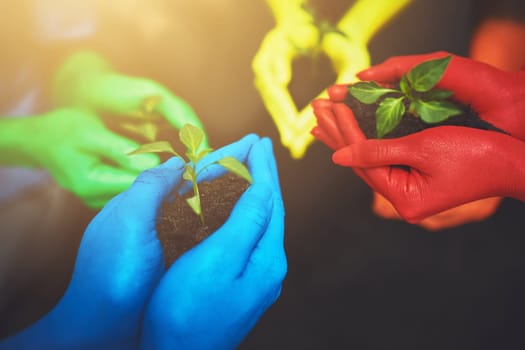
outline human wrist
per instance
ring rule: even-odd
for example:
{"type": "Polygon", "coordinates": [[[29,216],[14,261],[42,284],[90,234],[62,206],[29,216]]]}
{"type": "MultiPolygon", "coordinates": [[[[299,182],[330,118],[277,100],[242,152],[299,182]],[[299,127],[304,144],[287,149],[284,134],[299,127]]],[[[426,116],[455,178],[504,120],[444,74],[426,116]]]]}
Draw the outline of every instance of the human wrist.
{"type": "Polygon", "coordinates": [[[522,140],[525,141],[525,70],[517,72],[504,72],[505,79],[501,79],[499,84],[492,84],[495,86],[488,86],[487,89],[493,88],[493,90],[487,93],[505,98],[504,111],[499,113],[503,116],[500,119],[503,124],[509,126],[501,127],[513,136],[522,140]]]}
{"type": "Polygon", "coordinates": [[[295,54],[303,54],[314,51],[319,44],[321,34],[314,17],[312,13],[303,8],[299,5],[295,4],[287,4],[283,1],[274,13],[275,21],[275,26],[271,33],[286,41],[288,45],[292,47],[295,54]]]}
{"type": "Polygon", "coordinates": [[[168,347],[163,340],[163,332],[161,332],[162,326],[155,316],[154,312],[151,311],[154,307],[151,302],[146,309],[145,316],[142,323],[140,340],[139,341],[139,349],[146,350],[158,350],[166,348],[174,348],[174,347],[171,341],[168,347]]]}
{"type": "Polygon", "coordinates": [[[63,297],[55,307],[49,313],[32,325],[25,329],[7,338],[0,341],[0,350],[18,349],[23,350],[27,349],[29,350],[37,348],[60,350],[78,349],[91,350],[134,350],[139,349],[137,337],[130,337],[126,340],[115,340],[105,327],[102,331],[92,331],[91,326],[100,324],[96,320],[90,319],[89,313],[78,312],[79,304],[75,301],[71,306],[67,298],[63,297]]]}
{"type": "Polygon", "coordinates": [[[306,0],[289,0],[285,1],[279,0],[266,0],[267,3],[272,13],[276,23],[276,25],[286,25],[292,23],[305,23],[313,21],[313,15],[307,11],[304,7],[306,0]]]}
{"type": "Polygon", "coordinates": [[[514,73],[512,78],[515,82],[516,90],[516,98],[514,99],[518,109],[518,113],[520,113],[521,120],[523,121],[522,125],[525,125],[525,66],[521,71],[514,73]]]}
{"type": "Polygon", "coordinates": [[[506,143],[494,147],[494,155],[493,159],[497,160],[497,171],[490,175],[494,195],[511,197],[525,202],[525,142],[516,138],[509,136],[501,136],[505,138],[506,143]]]}
{"type": "Polygon", "coordinates": [[[512,160],[514,160],[513,167],[516,176],[513,177],[513,185],[511,188],[511,192],[509,196],[522,201],[525,202],[525,142],[520,142],[522,147],[521,157],[517,157],[512,160]]]}

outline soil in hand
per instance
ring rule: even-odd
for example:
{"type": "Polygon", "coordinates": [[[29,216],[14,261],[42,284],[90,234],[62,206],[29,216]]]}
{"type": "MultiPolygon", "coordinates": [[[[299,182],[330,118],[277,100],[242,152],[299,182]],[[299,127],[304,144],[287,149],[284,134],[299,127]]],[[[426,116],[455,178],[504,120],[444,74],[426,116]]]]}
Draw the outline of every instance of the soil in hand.
{"type": "MultiPolygon", "coordinates": [[[[393,130],[384,136],[384,138],[394,138],[403,136],[417,132],[428,128],[447,125],[456,126],[462,126],[494,131],[505,132],[480,118],[474,110],[469,106],[465,105],[461,105],[453,101],[457,105],[463,110],[463,113],[449,118],[441,123],[431,124],[426,123],[416,116],[406,113],[403,117],[400,124],[393,130]]],[[[362,131],[368,139],[377,138],[376,127],[376,120],[375,113],[380,103],[384,98],[389,97],[388,93],[373,104],[365,104],[356,99],[349,93],[346,98],[345,102],[353,112],[356,119],[362,131]]],[[[407,111],[409,106],[407,101],[405,107],[407,111]]]]}
{"type": "MultiPolygon", "coordinates": [[[[158,237],[163,247],[166,267],[170,266],[180,256],[214,232],[225,222],[238,199],[249,186],[247,181],[231,173],[226,174],[212,181],[199,183],[199,189],[201,196],[201,203],[205,221],[204,225],[182,197],[178,196],[173,202],[164,204],[157,224],[158,237]]],[[[191,189],[188,195],[192,194],[191,189]]]]}

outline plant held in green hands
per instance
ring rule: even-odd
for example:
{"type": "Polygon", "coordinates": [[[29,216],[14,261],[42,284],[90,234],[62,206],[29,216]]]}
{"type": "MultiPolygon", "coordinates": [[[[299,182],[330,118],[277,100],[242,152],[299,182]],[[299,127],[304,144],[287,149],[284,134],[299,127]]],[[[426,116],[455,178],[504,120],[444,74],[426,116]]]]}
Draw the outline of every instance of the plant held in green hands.
{"type": "Polygon", "coordinates": [[[179,136],[180,140],[186,148],[185,154],[188,160],[177,153],[169,142],[165,141],[158,141],[142,145],[137,149],[129,153],[129,155],[143,153],[157,153],[166,152],[180,158],[186,163],[183,175],[183,179],[192,182],[193,196],[185,199],[191,208],[200,218],[202,224],[204,224],[204,216],[202,211],[199,190],[197,180],[198,175],[209,166],[213,164],[219,164],[229,171],[245,179],[251,184],[253,181],[248,169],[240,161],[233,157],[224,157],[212,163],[208,164],[197,172],[196,165],[201,159],[213,150],[210,148],[200,149],[204,138],[204,132],[199,128],[190,124],[186,124],[180,129],[179,136]]]}
{"type": "Polygon", "coordinates": [[[131,121],[124,122],[119,125],[126,130],[142,136],[145,139],[151,142],[155,141],[157,137],[158,129],[157,123],[164,120],[161,114],[156,111],[157,107],[162,102],[162,97],[157,95],[145,97],[138,110],[132,111],[128,113],[129,116],[134,117],[131,121]]]}
{"type": "Polygon", "coordinates": [[[380,102],[376,111],[376,125],[377,137],[381,138],[396,128],[406,111],[405,103],[408,103],[408,114],[421,118],[424,122],[432,124],[441,122],[451,117],[463,113],[461,109],[447,99],[452,96],[453,92],[441,89],[434,88],[443,75],[451,59],[451,55],[443,58],[431,60],[419,64],[403,75],[399,83],[399,89],[385,88],[372,81],[366,82],[359,82],[349,86],[349,91],[352,96],[364,104],[372,104],[377,102],[383,95],[390,94],[380,102]]]}

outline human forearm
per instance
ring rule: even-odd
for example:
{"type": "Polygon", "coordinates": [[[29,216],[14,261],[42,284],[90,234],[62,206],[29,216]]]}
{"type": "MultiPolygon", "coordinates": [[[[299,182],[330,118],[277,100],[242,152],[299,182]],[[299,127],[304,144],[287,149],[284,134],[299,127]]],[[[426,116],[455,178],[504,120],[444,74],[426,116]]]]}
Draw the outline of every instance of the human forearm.
{"type": "MultiPolygon", "coordinates": [[[[123,325],[130,320],[139,321],[138,313],[130,314],[125,318],[120,315],[119,311],[109,311],[108,306],[100,308],[105,301],[97,295],[85,293],[72,292],[71,284],[68,290],[53,309],[40,319],[31,325],[10,337],[0,340],[0,350],[9,350],[14,349],[23,350],[40,349],[67,350],[71,349],[86,350],[133,350],[138,348],[138,340],[136,334],[136,329],[123,325]],[[121,316],[119,326],[114,319],[121,316]]],[[[109,304],[117,310],[121,310],[114,304],[109,304]]]]}
{"type": "Polygon", "coordinates": [[[395,15],[409,4],[412,0],[400,0],[396,1],[386,0],[357,0],[354,5],[350,8],[338,23],[337,25],[340,30],[351,37],[355,40],[360,40],[364,43],[367,43],[377,31],[391,19],[395,15]]]}
{"type": "Polygon", "coordinates": [[[38,164],[32,155],[28,150],[28,145],[31,141],[35,131],[33,118],[4,118],[0,120],[0,165],[9,166],[36,167],[38,164]]]}

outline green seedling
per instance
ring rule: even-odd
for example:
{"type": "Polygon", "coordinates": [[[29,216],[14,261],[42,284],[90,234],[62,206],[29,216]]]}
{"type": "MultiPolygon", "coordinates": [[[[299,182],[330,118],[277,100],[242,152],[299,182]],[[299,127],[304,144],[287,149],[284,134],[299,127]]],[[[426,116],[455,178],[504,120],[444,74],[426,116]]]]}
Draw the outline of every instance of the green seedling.
{"type": "Polygon", "coordinates": [[[133,122],[124,122],[119,125],[126,130],[138,134],[148,141],[152,142],[156,140],[158,132],[157,122],[163,120],[161,114],[156,111],[157,105],[161,102],[162,98],[161,96],[154,95],[144,98],[139,109],[128,113],[129,117],[133,117],[133,122]]]}
{"type": "Polygon", "coordinates": [[[298,47],[294,45],[295,49],[299,52],[300,55],[309,57],[313,57],[314,60],[317,60],[321,52],[320,47],[323,40],[326,35],[330,33],[335,33],[345,37],[348,36],[329,20],[319,17],[314,7],[307,3],[302,3],[301,7],[311,18],[310,23],[319,30],[319,35],[317,41],[317,46],[310,50],[306,50],[298,47]]]}
{"type": "Polygon", "coordinates": [[[129,153],[130,155],[144,153],[169,153],[181,159],[185,164],[185,170],[183,174],[183,179],[191,182],[193,190],[193,195],[185,200],[191,208],[200,219],[202,224],[204,224],[204,216],[202,210],[197,178],[199,174],[211,165],[218,164],[225,168],[225,169],[246,180],[251,184],[253,181],[251,176],[244,164],[235,158],[227,156],[208,164],[197,172],[196,165],[199,161],[214,149],[208,148],[202,149],[201,145],[204,139],[204,132],[199,128],[190,124],[185,124],[180,130],[179,135],[179,139],[186,148],[186,154],[187,160],[175,151],[170,143],[166,141],[158,141],[142,145],[137,149],[129,153]]]}
{"type": "Polygon", "coordinates": [[[375,104],[383,95],[390,94],[380,102],[376,111],[376,124],[377,138],[381,138],[396,128],[400,123],[405,112],[413,116],[421,118],[425,122],[431,124],[438,123],[463,112],[458,106],[448,100],[454,92],[435,88],[436,84],[440,81],[452,57],[448,56],[443,58],[426,61],[419,64],[403,75],[399,83],[399,89],[385,88],[372,81],[358,82],[348,87],[350,95],[365,104],[375,104]],[[408,112],[405,105],[408,101],[408,112]]]}

